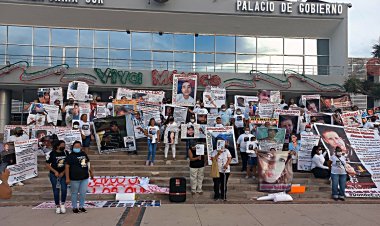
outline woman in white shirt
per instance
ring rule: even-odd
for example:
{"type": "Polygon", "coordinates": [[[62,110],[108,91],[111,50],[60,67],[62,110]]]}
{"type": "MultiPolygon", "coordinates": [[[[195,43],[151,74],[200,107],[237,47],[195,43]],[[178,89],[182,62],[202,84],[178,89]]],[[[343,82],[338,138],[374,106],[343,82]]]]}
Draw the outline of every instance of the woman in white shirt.
{"type": "MultiPolygon", "coordinates": [[[[214,200],[222,199],[227,202],[226,196],[227,188],[227,184],[230,173],[230,164],[232,157],[230,151],[224,147],[222,147],[221,150],[214,150],[211,154],[212,159],[216,158],[217,160],[219,172],[219,178],[213,178],[214,186],[214,200]]],[[[229,145],[226,141],[225,146],[229,145]]]]}
{"type": "Polygon", "coordinates": [[[316,178],[321,178],[326,179],[330,177],[330,172],[328,166],[325,166],[324,164],[325,160],[325,156],[327,152],[322,153],[323,148],[320,146],[314,146],[311,154],[312,160],[311,171],[315,177],[316,178]]]}
{"type": "Polygon", "coordinates": [[[89,154],[89,150],[91,139],[91,126],[89,122],[87,120],[87,114],[82,114],[80,118],[79,127],[79,129],[81,133],[82,139],[82,143],[83,151],[87,154],[89,154]]]}
{"type": "Polygon", "coordinates": [[[346,186],[347,174],[345,169],[346,159],[342,154],[342,150],[340,147],[336,147],[334,156],[333,154],[330,159],[332,163],[331,164],[331,170],[332,192],[332,197],[335,201],[340,200],[344,201],[345,199],[345,190],[346,186]]]}
{"type": "Polygon", "coordinates": [[[156,126],[156,123],[154,118],[151,118],[145,131],[145,136],[147,136],[148,144],[148,154],[146,162],[146,166],[151,165],[149,166],[153,166],[154,165],[155,155],[156,155],[157,143],[159,143],[160,137],[160,130],[158,126],[156,126]]]}

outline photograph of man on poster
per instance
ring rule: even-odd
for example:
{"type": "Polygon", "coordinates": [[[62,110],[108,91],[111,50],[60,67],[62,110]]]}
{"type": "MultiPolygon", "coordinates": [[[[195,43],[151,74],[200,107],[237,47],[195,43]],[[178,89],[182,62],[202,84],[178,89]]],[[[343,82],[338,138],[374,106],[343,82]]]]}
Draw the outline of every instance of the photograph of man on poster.
{"type": "Polygon", "coordinates": [[[320,108],[319,104],[320,100],[318,99],[309,99],[311,100],[306,100],[306,106],[307,110],[311,113],[318,113],[320,108]]]}
{"type": "Polygon", "coordinates": [[[283,128],[287,131],[286,132],[287,135],[292,134],[296,134],[298,131],[298,122],[299,116],[285,115],[280,115],[279,118],[279,123],[278,128],[283,128]]]}
{"type": "Polygon", "coordinates": [[[192,105],[195,103],[194,94],[194,82],[193,80],[179,79],[178,80],[177,89],[176,102],[177,104],[184,105],[192,105]]]}

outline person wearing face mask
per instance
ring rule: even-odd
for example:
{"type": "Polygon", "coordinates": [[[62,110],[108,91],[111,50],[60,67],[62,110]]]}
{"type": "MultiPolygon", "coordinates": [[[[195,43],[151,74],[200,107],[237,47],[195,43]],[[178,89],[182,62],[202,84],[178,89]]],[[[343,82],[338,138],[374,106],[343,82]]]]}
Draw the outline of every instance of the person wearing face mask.
{"type": "MultiPolygon", "coordinates": [[[[237,147],[240,148],[240,153],[242,161],[242,167],[241,172],[247,171],[247,167],[248,155],[246,152],[247,148],[247,142],[251,141],[252,138],[253,140],[254,135],[250,134],[250,130],[247,126],[244,130],[244,134],[242,134],[238,137],[237,142],[237,147]]],[[[247,178],[248,180],[249,176],[247,172],[246,178],[247,178]]]]}
{"type": "Polygon", "coordinates": [[[245,121],[245,117],[240,108],[236,110],[236,116],[235,114],[233,118],[235,133],[238,137],[239,136],[243,133],[244,133],[245,121]]]}
{"type": "Polygon", "coordinates": [[[340,200],[344,201],[345,199],[345,193],[347,174],[345,169],[346,159],[342,154],[343,153],[341,148],[340,147],[336,147],[335,152],[335,154],[331,156],[330,160],[331,162],[331,170],[332,192],[332,197],[335,201],[340,200]]]}
{"type": "Polygon", "coordinates": [[[222,123],[224,126],[228,126],[230,122],[230,115],[227,110],[227,108],[225,104],[224,103],[221,107],[221,110],[219,112],[220,118],[221,116],[222,123]]]}
{"type": "Polygon", "coordinates": [[[228,113],[230,118],[232,118],[234,116],[235,112],[235,108],[234,103],[230,103],[228,110],[227,108],[227,113],[228,113]]]}
{"type": "Polygon", "coordinates": [[[325,161],[325,157],[327,153],[327,152],[322,153],[323,148],[320,146],[314,146],[311,153],[312,161],[311,167],[311,171],[313,174],[315,178],[319,178],[326,179],[330,177],[330,172],[328,166],[326,166],[324,165],[325,161]]]}
{"type": "Polygon", "coordinates": [[[88,185],[88,181],[89,175],[93,180],[94,175],[92,166],[90,165],[90,161],[86,153],[82,151],[81,141],[75,141],[72,146],[72,151],[66,159],[65,172],[66,180],[66,184],[70,184],[71,188],[71,197],[73,213],[77,214],[81,212],[82,213],[86,213],[87,211],[84,207],[86,195],[88,185]],[[79,210],[78,207],[78,192],[79,194],[79,210]]]}
{"type": "Polygon", "coordinates": [[[209,113],[207,109],[204,107],[204,103],[200,103],[199,105],[197,104],[193,112],[196,114],[207,114],[209,113]],[[200,107],[197,107],[198,106],[200,107]]]}
{"type": "Polygon", "coordinates": [[[301,132],[301,135],[313,135],[312,129],[310,124],[306,124],[305,129],[305,130],[301,132]]]}
{"type": "Polygon", "coordinates": [[[66,213],[65,205],[67,193],[67,188],[65,172],[65,168],[66,158],[69,154],[65,149],[65,142],[62,140],[60,140],[54,144],[53,149],[50,153],[46,161],[46,167],[49,171],[49,177],[52,187],[54,196],[54,200],[56,207],[56,213],[58,214],[62,213],[62,214],[66,213]],[[61,199],[60,196],[60,191],[61,193],[61,199]]]}

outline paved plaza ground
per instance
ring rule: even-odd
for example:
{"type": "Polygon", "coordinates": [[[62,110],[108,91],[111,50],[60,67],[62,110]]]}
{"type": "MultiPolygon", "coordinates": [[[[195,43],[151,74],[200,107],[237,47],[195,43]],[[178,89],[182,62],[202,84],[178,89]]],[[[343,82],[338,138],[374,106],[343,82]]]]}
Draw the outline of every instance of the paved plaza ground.
{"type": "Polygon", "coordinates": [[[0,226],[19,226],[24,225],[33,226],[64,225],[97,226],[136,225],[161,225],[165,226],[176,225],[186,226],[189,225],[213,225],[217,226],[248,225],[306,225],[310,226],[319,225],[358,225],[362,226],[371,225],[380,225],[380,204],[346,204],[339,202],[336,204],[224,204],[164,204],[160,207],[134,208],[111,208],[89,209],[88,213],[74,215],[69,208],[68,213],[59,215],[55,214],[53,210],[33,210],[32,207],[0,207],[0,226]]]}

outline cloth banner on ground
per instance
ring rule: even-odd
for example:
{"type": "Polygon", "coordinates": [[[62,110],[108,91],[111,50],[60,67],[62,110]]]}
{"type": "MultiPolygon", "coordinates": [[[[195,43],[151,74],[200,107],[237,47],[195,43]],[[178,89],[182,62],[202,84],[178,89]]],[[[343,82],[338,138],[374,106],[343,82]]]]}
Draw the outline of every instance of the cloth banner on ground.
{"type": "Polygon", "coordinates": [[[258,128],[257,129],[257,140],[258,140],[262,150],[264,151],[268,151],[272,148],[274,148],[278,151],[282,150],[285,139],[286,130],[284,129],[273,127],[265,128],[267,127],[260,127],[258,128]]]}
{"type": "Polygon", "coordinates": [[[67,97],[67,99],[71,99],[79,101],[86,101],[89,99],[88,92],[89,87],[87,83],[80,81],[73,81],[68,84],[67,97]]]}
{"type": "Polygon", "coordinates": [[[61,140],[65,141],[65,144],[66,150],[71,150],[71,148],[72,144],[76,141],[78,141],[82,143],[81,133],[79,130],[75,130],[67,129],[60,128],[58,132],[57,133],[58,139],[61,140]]]}
{"type": "Polygon", "coordinates": [[[200,125],[198,124],[182,124],[181,127],[181,139],[198,139],[200,136],[200,125]]]}
{"type": "Polygon", "coordinates": [[[55,100],[59,100],[61,105],[63,104],[63,94],[62,87],[54,87],[50,88],[38,88],[37,94],[38,96],[39,103],[54,105],[55,100]]]}
{"type": "Polygon", "coordinates": [[[232,126],[228,126],[224,127],[207,127],[206,132],[206,140],[208,161],[208,165],[212,165],[211,156],[212,151],[216,150],[217,148],[218,141],[225,141],[226,147],[230,152],[232,157],[231,165],[232,164],[237,164],[238,162],[238,157],[236,145],[235,141],[234,130],[232,126]]]}
{"type": "Polygon", "coordinates": [[[25,140],[29,139],[30,135],[29,127],[28,126],[20,125],[5,125],[4,130],[4,140],[3,138],[4,143],[11,142],[15,141],[16,139],[16,128],[20,128],[24,131],[23,132],[22,138],[18,138],[20,141],[20,139],[25,140]]]}
{"type": "Polygon", "coordinates": [[[196,101],[197,86],[197,82],[198,80],[197,75],[173,74],[173,85],[172,98],[172,102],[174,105],[183,106],[194,106],[196,101]]]}
{"type": "Polygon", "coordinates": [[[306,108],[309,113],[316,113],[320,112],[321,107],[320,106],[320,95],[302,95],[301,97],[301,101],[302,103],[306,108]]]}
{"type": "MultiPolygon", "coordinates": [[[[84,207],[85,209],[106,208],[123,208],[142,207],[160,207],[161,205],[161,201],[159,200],[134,200],[132,201],[85,201],[84,207]]],[[[47,201],[49,202],[44,202],[33,208],[33,209],[37,210],[40,209],[55,209],[56,207],[55,202],[53,201],[47,201]]],[[[71,201],[66,201],[64,206],[68,209],[73,207],[72,206],[71,201]]]]}
{"type": "Polygon", "coordinates": [[[288,191],[290,190],[293,177],[292,164],[292,159],[288,152],[276,151],[269,152],[258,152],[257,157],[258,155],[258,166],[259,184],[258,189],[259,191],[272,192],[288,191]]]}
{"type": "Polygon", "coordinates": [[[340,147],[345,155],[348,164],[353,168],[357,175],[349,175],[350,179],[347,183],[346,190],[346,195],[350,197],[365,197],[380,198],[380,162],[379,158],[380,154],[380,139],[378,130],[364,129],[359,128],[347,127],[319,124],[314,124],[316,131],[321,135],[321,139],[329,154],[333,154],[336,147],[340,147]]]}
{"type": "Polygon", "coordinates": [[[348,95],[344,95],[337,97],[320,96],[321,111],[330,112],[331,112],[337,109],[346,110],[351,110],[352,104],[350,95],[346,94],[348,95]]]}
{"type": "Polygon", "coordinates": [[[169,194],[169,188],[163,188],[153,184],[149,184],[149,178],[145,177],[139,177],[117,176],[96,176],[93,180],[89,180],[87,194],[108,194],[125,193],[148,194],[158,193],[163,194],[169,194]]]}
{"type": "Polygon", "coordinates": [[[10,175],[8,181],[9,184],[14,184],[14,183],[22,181],[38,176],[37,161],[38,139],[30,139],[30,140],[14,142],[14,146],[16,155],[16,164],[8,167],[10,171],[10,175]]]}
{"type": "Polygon", "coordinates": [[[341,114],[340,115],[341,118],[344,126],[349,127],[361,127],[363,126],[362,121],[362,113],[361,115],[360,111],[351,111],[349,112],[344,112],[341,114]]]}
{"type": "Polygon", "coordinates": [[[313,147],[318,145],[321,136],[312,134],[311,135],[305,134],[301,134],[301,144],[300,149],[298,153],[298,157],[297,168],[299,170],[306,171],[310,171],[311,169],[312,159],[311,154],[313,147]]]}
{"type": "Polygon", "coordinates": [[[99,153],[101,154],[106,153],[118,151],[127,151],[124,145],[124,137],[129,136],[134,136],[133,124],[128,125],[131,131],[132,132],[128,133],[127,126],[127,121],[126,116],[120,116],[116,117],[111,117],[99,119],[94,119],[93,125],[95,132],[95,137],[99,153]]]}
{"type": "Polygon", "coordinates": [[[165,97],[165,93],[164,91],[144,90],[133,90],[125,88],[118,88],[117,91],[116,99],[119,100],[123,97],[125,97],[128,99],[134,99],[138,101],[139,102],[146,102],[161,103],[164,97],[165,97]]]}
{"type": "Polygon", "coordinates": [[[260,118],[271,118],[273,117],[273,113],[275,109],[276,105],[272,103],[259,103],[258,110],[258,114],[260,118]]]}
{"type": "Polygon", "coordinates": [[[203,99],[204,107],[209,108],[221,108],[222,105],[225,104],[226,100],[226,90],[225,88],[213,87],[208,86],[203,93],[203,99]]]}

